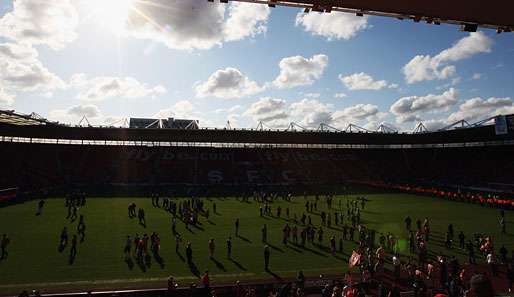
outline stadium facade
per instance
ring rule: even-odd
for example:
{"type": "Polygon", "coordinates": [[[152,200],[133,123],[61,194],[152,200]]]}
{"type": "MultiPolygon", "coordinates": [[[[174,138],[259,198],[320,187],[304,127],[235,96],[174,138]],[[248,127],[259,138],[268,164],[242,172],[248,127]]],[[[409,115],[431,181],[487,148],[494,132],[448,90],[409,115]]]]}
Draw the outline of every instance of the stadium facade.
{"type": "MultiPolygon", "coordinates": [[[[491,190],[514,192],[514,115],[495,117],[477,124],[431,132],[411,133],[348,132],[332,130],[299,131],[240,129],[201,129],[196,126],[184,125],[187,121],[180,122],[182,126],[163,129],[152,124],[147,128],[73,127],[50,122],[40,118],[4,111],[0,116],[0,141],[1,153],[0,188],[16,188],[26,191],[45,189],[51,190],[75,187],[91,189],[148,188],[177,186],[190,187],[202,186],[203,190],[246,191],[255,187],[272,186],[286,187],[291,191],[304,191],[313,186],[335,186],[353,182],[377,182],[464,187],[481,187],[491,190]]],[[[133,123],[149,123],[139,119],[133,123]]]]}

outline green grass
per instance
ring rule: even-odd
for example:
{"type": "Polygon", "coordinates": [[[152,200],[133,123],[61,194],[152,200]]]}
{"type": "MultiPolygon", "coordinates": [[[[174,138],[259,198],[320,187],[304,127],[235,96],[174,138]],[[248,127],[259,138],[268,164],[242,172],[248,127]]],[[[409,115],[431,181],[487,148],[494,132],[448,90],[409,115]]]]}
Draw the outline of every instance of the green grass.
{"type": "MultiPolygon", "coordinates": [[[[46,291],[89,289],[115,289],[141,287],[165,286],[165,279],[172,274],[183,284],[196,281],[188,266],[175,252],[175,240],[171,235],[170,215],[162,210],[153,208],[150,199],[122,198],[89,198],[86,207],[80,209],[79,213],[84,215],[87,227],[85,243],[79,244],[77,257],[73,265],[68,264],[69,246],[62,254],[57,251],[61,229],[65,226],[74,234],[78,220],[72,223],[65,219],[67,212],[62,199],[48,199],[42,216],[35,216],[37,201],[0,208],[0,234],[6,233],[10,235],[9,258],[0,262],[0,294],[18,293],[23,289],[40,289],[46,291]],[[144,271],[136,264],[131,270],[124,260],[123,249],[126,235],[159,232],[161,239],[161,254],[166,264],[161,268],[152,258],[152,265],[144,271]],[[131,201],[146,210],[147,228],[143,228],[136,220],[127,217],[127,206],[131,201]]],[[[326,251],[307,244],[308,249],[284,247],[281,242],[282,227],[286,223],[285,219],[259,217],[257,202],[245,203],[232,199],[216,199],[205,202],[208,207],[216,200],[219,215],[210,216],[211,224],[201,217],[203,230],[192,228],[194,234],[186,230],[179,220],[177,228],[185,240],[193,242],[194,262],[200,271],[208,269],[214,282],[272,278],[263,268],[263,245],[260,240],[260,228],[265,222],[268,226],[268,239],[277,249],[272,249],[271,270],[281,277],[293,276],[302,268],[308,277],[321,274],[340,274],[347,271],[347,258],[355,244],[345,242],[344,254],[335,258],[326,251]],[[224,266],[224,270],[207,258],[207,242],[212,236],[216,242],[216,259],[224,266]],[[225,241],[230,234],[233,238],[233,257],[239,265],[226,258],[225,241]],[[241,221],[240,233],[246,240],[234,236],[234,217],[239,217],[241,221]]],[[[468,237],[476,231],[493,235],[497,249],[505,242],[510,252],[514,246],[513,234],[501,235],[498,220],[500,211],[471,204],[452,202],[430,197],[401,194],[373,194],[364,195],[370,200],[361,214],[363,224],[380,232],[391,232],[406,239],[403,220],[407,214],[414,219],[430,217],[434,241],[429,242],[429,249],[435,252],[454,253],[465,260],[465,254],[461,251],[447,251],[438,240],[442,240],[448,224],[453,222],[456,234],[462,229],[468,237]]],[[[281,201],[272,204],[274,210],[279,205],[291,208],[291,214],[297,213],[299,217],[304,210],[304,197],[296,197],[292,203],[281,201]]],[[[325,232],[325,246],[333,233],[339,240],[342,231],[331,229],[325,232]]],[[[507,232],[511,228],[512,213],[507,212],[507,232]]],[[[320,224],[319,215],[313,215],[313,224],[320,224]]],[[[345,197],[337,197],[343,199],[342,208],[346,210],[345,197]]],[[[326,205],[322,202],[321,209],[326,209],[326,205]]],[[[181,255],[185,256],[183,245],[181,255]]],[[[333,205],[339,206],[337,199],[333,205]]]]}

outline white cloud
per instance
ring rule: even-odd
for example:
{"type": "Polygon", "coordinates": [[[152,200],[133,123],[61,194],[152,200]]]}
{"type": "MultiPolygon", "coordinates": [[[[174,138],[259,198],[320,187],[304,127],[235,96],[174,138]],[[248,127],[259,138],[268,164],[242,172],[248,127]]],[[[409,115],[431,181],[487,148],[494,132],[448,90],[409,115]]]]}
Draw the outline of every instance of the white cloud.
{"type": "Polygon", "coordinates": [[[48,118],[54,121],[58,121],[62,123],[74,124],[78,124],[81,119],[85,116],[91,124],[95,124],[100,123],[103,116],[99,109],[96,105],[91,104],[79,105],[73,106],[67,109],[60,109],[50,110],[48,118]]]}
{"type": "Polygon", "coordinates": [[[79,90],[77,97],[78,99],[88,101],[99,101],[114,97],[121,98],[135,98],[154,97],[166,93],[166,89],[162,85],[150,86],[144,83],[142,83],[131,77],[114,77],[104,76],[89,78],[84,73],[73,75],[69,85],[79,90]]]}
{"type": "Polygon", "coordinates": [[[240,115],[238,114],[229,114],[227,117],[227,121],[229,121],[231,127],[234,128],[238,127],[239,125],[239,121],[240,115]]]}
{"type": "Polygon", "coordinates": [[[14,102],[14,96],[10,94],[9,94],[2,88],[0,88],[0,108],[5,108],[11,106],[14,102]]]}
{"type": "Polygon", "coordinates": [[[224,108],[216,109],[215,112],[218,113],[228,113],[230,114],[238,111],[242,108],[241,105],[235,105],[229,108],[224,108]]]}
{"type": "Polygon", "coordinates": [[[223,25],[225,9],[223,5],[216,4],[212,4],[206,1],[197,0],[189,1],[177,1],[155,0],[150,4],[143,2],[135,2],[136,9],[132,10],[129,16],[127,24],[127,32],[133,36],[144,39],[149,39],[160,42],[173,49],[208,49],[216,45],[220,45],[223,40],[223,25]]]}
{"type": "Polygon", "coordinates": [[[305,95],[304,93],[305,97],[314,98],[318,98],[322,95],[319,93],[305,93],[305,95]]]}
{"type": "Polygon", "coordinates": [[[266,26],[270,11],[269,7],[265,5],[258,5],[241,2],[236,2],[230,4],[229,11],[229,16],[224,26],[225,41],[230,41],[241,40],[247,37],[253,37],[259,34],[264,33],[268,30],[266,26]]]}
{"type": "Polygon", "coordinates": [[[370,27],[367,22],[367,16],[359,17],[351,14],[335,12],[329,13],[324,13],[313,12],[309,13],[299,13],[296,17],[296,26],[303,26],[304,30],[313,34],[327,38],[328,40],[339,39],[343,39],[347,40],[356,36],[358,32],[370,27]]]}
{"type": "Polygon", "coordinates": [[[334,98],[344,98],[348,96],[344,93],[335,93],[334,96],[334,98]]]}
{"type": "MultiPolygon", "coordinates": [[[[350,123],[356,124],[364,120],[371,121],[376,121],[383,118],[385,116],[379,112],[378,106],[370,104],[358,104],[356,105],[347,107],[341,110],[335,111],[332,115],[332,119],[333,123],[336,127],[343,128],[350,123]]],[[[375,125],[374,123],[371,125],[375,125]]]]}
{"type": "Polygon", "coordinates": [[[439,95],[430,94],[425,96],[413,96],[403,97],[399,99],[391,105],[390,110],[397,118],[396,119],[398,123],[402,123],[414,121],[421,119],[420,113],[442,111],[446,111],[458,102],[457,91],[451,87],[449,90],[439,95]]]}
{"type": "Polygon", "coordinates": [[[362,73],[357,73],[347,76],[339,75],[339,78],[344,85],[350,90],[380,90],[387,87],[388,85],[387,81],[383,80],[374,80],[373,77],[365,73],[361,72],[362,73]]]}
{"type": "Polygon", "coordinates": [[[463,119],[468,121],[485,119],[485,118],[501,114],[507,114],[514,113],[514,105],[513,101],[510,97],[500,98],[492,97],[485,100],[479,97],[477,97],[465,101],[464,103],[460,105],[458,111],[451,114],[448,118],[448,122],[455,122],[463,119]]]}
{"type": "Polygon", "coordinates": [[[183,118],[188,119],[192,118],[196,119],[199,115],[195,110],[194,105],[190,101],[186,100],[182,100],[175,103],[171,108],[159,110],[153,117],[161,119],[170,118],[183,118]]]}
{"type": "Polygon", "coordinates": [[[256,122],[262,121],[268,123],[275,124],[288,118],[289,116],[288,112],[285,110],[286,104],[285,100],[277,98],[266,97],[262,97],[257,101],[252,104],[244,113],[243,115],[251,117],[256,122]]]}
{"type": "Polygon", "coordinates": [[[7,90],[26,91],[38,91],[43,90],[47,91],[65,87],[65,83],[57,76],[48,70],[38,59],[38,54],[36,50],[29,45],[16,44],[10,43],[4,43],[0,45],[0,82],[7,90]]]}
{"type": "Polygon", "coordinates": [[[195,87],[196,95],[199,97],[205,97],[212,96],[220,98],[237,98],[254,95],[264,90],[264,87],[259,86],[256,82],[243,75],[238,69],[229,67],[228,68],[215,71],[205,82],[201,83],[195,87]]]}
{"type": "Polygon", "coordinates": [[[273,81],[273,85],[278,88],[290,88],[298,86],[309,85],[313,84],[315,80],[319,80],[328,64],[328,59],[327,55],[317,54],[308,59],[301,56],[293,56],[282,59],[279,64],[280,70],[279,76],[273,81]]]}
{"type": "Polygon", "coordinates": [[[266,24],[269,14],[269,7],[245,3],[231,3],[226,14],[226,5],[199,0],[180,1],[154,0],[150,2],[138,1],[134,4],[136,8],[131,11],[126,27],[127,33],[138,38],[149,39],[163,43],[170,48],[187,50],[200,49],[209,49],[215,46],[220,46],[224,42],[238,40],[266,32],[266,24]]]}
{"type": "Polygon", "coordinates": [[[250,108],[243,113],[244,116],[250,116],[255,122],[262,121],[273,127],[280,128],[286,128],[292,120],[310,129],[316,128],[322,123],[329,124],[344,130],[349,123],[366,125],[375,129],[388,115],[388,113],[380,112],[378,106],[370,104],[359,104],[334,111],[332,104],[326,104],[316,99],[304,99],[291,103],[288,107],[285,100],[267,97],[263,97],[258,101],[252,104],[250,108]]]}
{"type": "Polygon", "coordinates": [[[436,131],[445,127],[449,124],[447,120],[445,119],[428,119],[430,120],[425,120],[422,122],[425,127],[428,131],[436,131]]]}
{"type": "Polygon", "coordinates": [[[5,14],[0,20],[0,36],[22,43],[37,44],[44,44],[54,49],[61,49],[67,44],[75,40],[77,35],[75,31],[78,24],[78,17],[76,9],[70,0],[17,0],[13,2],[13,10],[5,14]]]}
{"type": "Polygon", "coordinates": [[[321,123],[329,123],[331,120],[331,106],[323,103],[315,99],[304,99],[298,102],[295,102],[290,105],[291,115],[302,124],[308,127],[313,128],[317,127],[321,123]]]}
{"type": "Polygon", "coordinates": [[[478,80],[482,78],[482,74],[480,73],[475,73],[472,75],[472,79],[474,80],[478,80]]]}
{"type": "Polygon", "coordinates": [[[450,78],[456,74],[456,67],[453,65],[447,65],[451,62],[454,62],[469,58],[480,53],[489,53],[493,44],[493,40],[483,33],[479,32],[475,32],[461,39],[450,48],[444,50],[432,58],[430,55],[417,55],[403,67],[403,72],[405,76],[405,80],[410,84],[427,80],[441,80],[450,78]]]}
{"type": "Polygon", "coordinates": [[[91,118],[97,117],[100,115],[100,111],[98,107],[96,105],[88,104],[86,105],[79,105],[71,107],[68,111],[69,114],[80,116],[93,117],[91,118]]]}

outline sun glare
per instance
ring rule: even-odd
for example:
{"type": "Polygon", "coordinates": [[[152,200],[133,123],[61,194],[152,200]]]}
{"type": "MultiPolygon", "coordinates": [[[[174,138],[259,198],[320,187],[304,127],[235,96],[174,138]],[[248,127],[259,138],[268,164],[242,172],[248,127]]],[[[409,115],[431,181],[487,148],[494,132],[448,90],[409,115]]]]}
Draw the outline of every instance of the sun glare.
{"type": "Polygon", "coordinates": [[[89,0],[85,2],[89,8],[91,18],[96,22],[117,34],[122,33],[124,29],[130,12],[133,8],[134,2],[136,0],[89,0]]]}

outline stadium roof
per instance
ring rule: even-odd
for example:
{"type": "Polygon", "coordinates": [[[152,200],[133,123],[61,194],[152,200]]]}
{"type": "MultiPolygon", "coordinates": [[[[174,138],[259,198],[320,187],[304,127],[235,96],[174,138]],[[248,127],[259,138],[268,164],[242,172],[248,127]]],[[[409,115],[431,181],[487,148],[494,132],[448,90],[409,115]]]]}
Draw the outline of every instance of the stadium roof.
{"type": "Polygon", "coordinates": [[[422,129],[408,133],[391,132],[385,127],[381,130],[374,131],[357,129],[344,130],[322,129],[315,130],[277,129],[214,129],[210,128],[190,129],[174,129],[95,127],[69,126],[47,121],[36,114],[26,115],[17,114],[13,111],[0,111],[0,137],[15,137],[35,139],[56,139],[82,141],[99,141],[160,142],[209,143],[222,143],[299,144],[375,144],[379,145],[400,144],[449,143],[480,142],[514,140],[514,115],[509,115],[504,117],[505,133],[498,134],[492,117],[474,124],[470,124],[462,120],[440,130],[431,132],[422,129]]]}
{"type": "MultiPolygon", "coordinates": [[[[272,7],[278,5],[304,8],[307,13],[310,10],[322,12],[340,11],[345,12],[355,13],[361,17],[365,14],[372,15],[394,17],[402,20],[409,19],[418,22],[423,21],[430,24],[437,24],[445,23],[462,25],[462,30],[467,31],[476,31],[477,26],[488,28],[498,29],[498,33],[514,31],[514,17],[511,16],[514,9],[514,1],[510,0],[491,0],[487,1],[479,0],[371,0],[229,0],[233,1],[248,2],[266,4],[272,7]]],[[[221,2],[228,2],[228,0],[221,0],[221,2]]]]}
{"type": "Polygon", "coordinates": [[[14,125],[26,125],[30,126],[39,125],[54,125],[58,124],[54,122],[50,122],[44,118],[35,113],[31,113],[30,115],[26,115],[17,113],[13,110],[0,110],[0,123],[14,125]]]}

